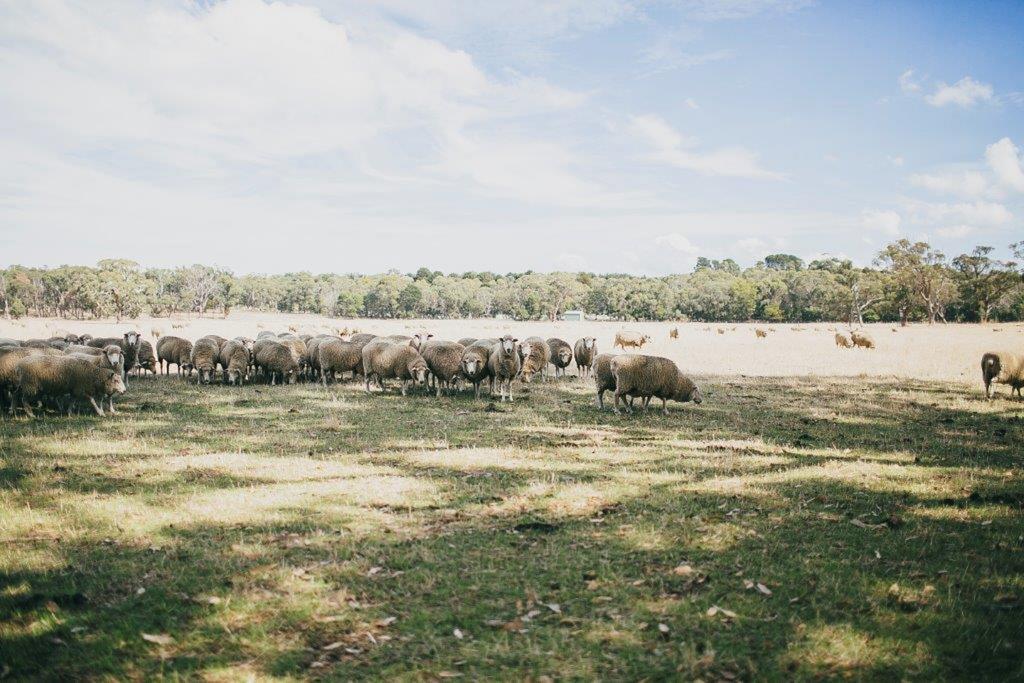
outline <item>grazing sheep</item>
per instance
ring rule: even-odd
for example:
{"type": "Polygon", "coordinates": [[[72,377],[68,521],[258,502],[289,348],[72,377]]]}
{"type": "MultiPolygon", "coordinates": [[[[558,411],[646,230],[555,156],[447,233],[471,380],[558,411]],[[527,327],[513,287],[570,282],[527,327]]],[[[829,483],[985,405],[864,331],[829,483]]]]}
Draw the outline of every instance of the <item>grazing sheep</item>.
{"type": "Polygon", "coordinates": [[[32,356],[62,356],[63,354],[58,350],[50,348],[40,349],[28,347],[2,347],[0,351],[0,407],[6,406],[9,412],[13,415],[15,406],[14,395],[16,387],[16,366],[22,359],[32,356]]]}
{"type": "Polygon", "coordinates": [[[521,360],[522,365],[520,371],[523,381],[530,382],[535,374],[540,373],[542,382],[546,382],[546,370],[551,358],[550,351],[546,341],[539,337],[533,336],[525,339],[520,348],[522,349],[521,360]]]}
{"type": "Polygon", "coordinates": [[[113,370],[96,367],[91,361],[70,357],[32,355],[23,359],[16,365],[16,384],[24,410],[30,417],[34,416],[30,404],[41,398],[60,400],[69,395],[73,398],[87,399],[100,417],[104,415],[102,404],[105,399],[109,401],[110,412],[115,413],[112,396],[126,392],[122,376],[113,370]]]}
{"type": "Polygon", "coordinates": [[[163,334],[162,328],[154,326],[151,330],[151,336],[158,340],[163,334]]]}
{"type": "Polygon", "coordinates": [[[282,384],[294,384],[299,370],[299,365],[291,349],[279,342],[268,340],[258,340],[256,344],[256,367],[269,377],[269,383],[273,386],[279,377],[282,384]]]}
{"type": "Polygon", "coordinates": [[[405,397],[410,383],[425,385],[428,371],[426,363],[416,348],[411,345],[382,339],[368,343],[362,351],[366,391],[369,392],[371,379],[375,379],[382,390],[386,389],[385,380],[394,378],[401,380],[401,393],[405,397]]]}
{"type": "Polygon", "coordinates": [[[669,338],[672,339],[678,339],[679,335],[679,331],[678,327],[673,327],[669,332],[669,338]]]}
{"type": "Polygon", "coordinates": [[[76,352],[66,353],[67,357],[73,357],[87,360],[98,367],[109,369],[121,375],[123,371],[123,352],[120,346],[112,344],[100,349],[95,349],[89,346],[90,352],[80,351],[76,352]]]}
{"type": "Polygon", "coordinates": [[[843,334],[838,332],[834,335],[836,347],[837,346],[844,348],[853,348],[853,342],[847,337],[843,334]]]}
{"type": "Polygon", "coordinates": [[[306,370],[308,377],[314,380],[320,379],[321,373],[318,350],[321,344],[325,343],[332,340],[341,340],[338,336],[325,334],[312,337],[306,341],[306,348],[304,360],[306,370]]]}
{"type": "Polygon", "coordinates": [[[277,339],[278,335],[270,331],[265,330],[258,333],[256,339],[257,341],[261,339],[277,339]]]}
{"type": "Polygon", "coordinates": [[[619,347],[624,351],[627,346],[634,348],[641,348],[647,343],[651,342],[651,336],[635,331],[624,331],[616,332],[613,348],[619,347]]]}
{"type": "Polygon", "coordinates": [[[147,370],[155,375],[158,372],[156,359],[153,346],[147,341],[143,340],[140,344],[136,362],[136,368],[137,374],[141,376],[142,370],[147,370]]]}
{"type": "MultiPolygon", "coordinates": [[[[611,362],[615,355],[610,353],[604,353],[595,357],[593,363],[593,373],[597,395],[597,407],[603,410],[604,406],[603,401],[603,394],[607,391],[615,391],[616,387],[616,381],[615,376],[611,369],[611,362]]],[[[634,397],[630,394],[628,398],[630,410],[632,408],[634,397]]]]}
{"type": "Polygon", "coordinates": [[[466,337],[461,339],[456,342],[465,347],[468,347],[477,341],[477,338],[466,337]]]}
{"type": "Polygon", "coordinates": [[[216,339],[209,337],[204,337],[197,340],[193,346],[190,361],[192,365],[198,374],[197,379],[197,384],[208,384],[213,381],[220,351],[220,347],[216,339]]]}
{"type": "Polygon", "coordinates": [[[334,338],[320,343],[317,347],[318,358],[317,363],[320,370],[320,377],[324,386],[335,379],[336,373],[352,372],[353,380],[362,368],[362,351],[364,344],[334,338]]]}
{"type": "Polygon", "coordinates": [[[722,328],[717,328],[717,333],[720,335],[724,335],[726,330],[722,328]]]}
{"type": "Polygon", "coordinates": [[[754,330],[756,338],[766,338],[768,333],[764,330],[759,328],[754,330]]]}
{"type": "Polygon", "coordinates": [[[547,341],[550,357],[550,361],[555,367],[555,377],[564,376],[566,367],[570,364],[573,358],[573,348],[565,341],[558,338],[549,338],[547,341]]]}
{"type": "Polygon", "coordinates": [[[121,338],[112,337],[108,338],[91,338],[85,343],[89,346],[97,348],[102,348],[110,344],[115,344],[120,345],[124,353],[124,361],[122,379],[124,375],[135,367],[142,340],[140,333],[134,331],[130,331],[123,334],[121,338]]]}
{"type": "Polygon", "coordinates": [[[242,386],[247,377],[250,364],[250,353],[243,342],[234,339],[228,341],[220,348],[218,361],[223,370],[223,382],[227,384],[242,386]]]}
{"type": "Polygon", "coordinates": [[[21,346],[29,348],[51,348],[60,350],[64,350],[68,345],[68,343],[62,339],[28,339],[22,342],[21,341],[21,346]]]}
{"type": "Polygon", "coordinates": [[[185,339],[175,336],[164,336],[157,341],[156,351],[159,364],[165,375],[169,374],[169,366],[176,363],[178,375],[182,376],[183,372],[190,377],[193,368],[191,361],[192,343],[185,339]]]}
{"type": "Polygon", "coordinates": [[[199,339],[207,339],[215,341],[218,347],[218,352],[223,345],[229,340],[219,335],[213,334],[207,334],[199,339]]]}
{"type": "Polygon", "coordinates": [[[306,353],[306,344],[299,337],[288,337],[280,338],[278,341],[289,349],[300,369],[300,373],[304,370],[306,353]]]}
{"type": "Polygon", "coordinates": [[[576,341],[574,348],[574,355],[580,378],[584,378],[590,375],[593,359],[597,353],[597,343],[595,337],[584,337],[576,341]]]}
{"type": "Polygon", "coordinates": [[[991,399],[993,395],[991,387],[992,382],[1011,385],[1011,398],[1015,392],[1021,397],[1021,390],[1024,385],[1024,354],[1005,352],[989,352],[984,354],[981,361],[986,397],[991,399]]]}
{"type": "Polygon", "coordinates": [[[354,333],[350,336],[349,341],[363,345],[364,345],[377,338],[377,335],[370,333],[354,333]]]}
{"type": "Polygon", "coordinates": [[[474,397],[479,400],[481,383],[488,377],[488,367],[491,345],[484,345],[475,343],[465,348],[460,363],[461,375],[474,386],[474,397]]]}
{"type": "Polygon", "coordinates": [[[611,360],[611,371],[616,380],[615,397],[615,413],[619,413],[619,399],[631,395],[643,398],[643,405],[646,412],[652,397],[656,397],[662,400],[664,414],[668,414],[666,401],[670,399],[682,402],[692,401],[697,404],[702,402],[701,392],[691,380],[683,375],[674,362],[665,358],[643,355],[618,355],[611,360]]]}
{"type": "Polygon", "coordinates": [[[456,388],[458,381],[461,377],[461,363],[465,349],[461,343],[435,340],[430,340],[423,344],[420,350],[422,356],[431,374],[431,380],[436,386],[436,396],[440,399],[443,389],[449,391],[456,388]]]}
{"type": "Polygon", "coordinates": [[[874,340],[868,335],[856,331],[852,331],[850,336],[852,342],[855,347],[861,347],[870,349],[875,348],[874,340]]]}
{"type": "Polygon", "coordinates": [[[514,403],[511,387],[512,380],[520,374],[521,364],[517,347],[518,340],[507,334],[492,347],[488,362],[488,372],[490,379],[490,389],[493,397],[495,381],[497,382],[502,403],[507,400],[514,403]]]}

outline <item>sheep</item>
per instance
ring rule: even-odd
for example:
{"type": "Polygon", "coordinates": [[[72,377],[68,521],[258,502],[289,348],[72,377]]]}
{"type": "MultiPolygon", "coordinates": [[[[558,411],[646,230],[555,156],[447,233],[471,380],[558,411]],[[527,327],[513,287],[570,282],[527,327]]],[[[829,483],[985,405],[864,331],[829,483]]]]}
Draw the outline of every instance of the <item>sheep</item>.
{"type": "Polygon", "coordinates": [[[354,333],[350,336],[349,341],[363,345],[364,345],[377,338],[377,335],[370,333],[354,333]]]}
{"type": "Polygon", "coordinates": [[[89,346],[91,352],[86,352],[82,351],[67,353],[66,356],[87,360],[98,367],[109,369],[121,375],[123,371],[123,352],[120,346],[112,344],[100,349],[95,349],[89,346]]]}
{"type": "Polygon", "coordinates": [[[269,376],[270,384],[274,385],[277,378],[280,377],[282,384],[293,384],[299,371],[298,362],[290,349],[282,343],[270,340],[261,340],[256,342],[256,367],[269,376]]]}
{"type": "Polygon", "coordinates": [[[120,345],[124,353],[124,363],[122,376],[123,380],[126,373],[135,367],[138,354],[142,339],[140,333],[134,331],[130,331],[123,334],[121,338],[112,337],[106,338],[90,338],[85,344],[97,348],[102,348],[110,344],[115,344],[120,345]]]}
{"type": "Polygon", "coordinates": [[[236,384],[241,387],[247,377],[250,364],[250,353],[243,342],[236,340],[229,340],[219,349],[218,361],[223,369],[223,380],[225,384],[236,384]]]}
{"type": "Polygon", "coordinates": [[[366,392],[369,393],[371,379],[375,379],[382,390],[386,389],[385,380],[395,378],[401,381],[401,393],[405,397],[410,383],[425,384],[428,371],[426,363],[416,348],[411,345],[382,339],[368,343],[362,350],[363,367],[366,392]]]}
{"type": "Polygon", "coordinates": [[[593,359],[597,353],[597,343],[595,337],[584,337],[576,341],[574,348],[574,356],[580,378],[586,377],[590,375],[593,359]]]}
{"type": "Polygon", "coordinates": [[[613,348],[619,347],[624,351],[627,346],[634,348],[641,348],[647,343],[651,343],[651,337],[636,331],[628,331],[624,330],[616,333],[613,348]]]}
{"type": "Polygon", "coordinates": [[[844,334],[837,332],[834,336],[836,346],[844,348],[853,348],[853,342],[847,337],[844,334]]]}
{"type": "Polygon", "coordinates": [[[429,340],[421,347],[420,352],[431,374],[431,380],[436,384],[436,394],[437,398],[441,397],[443,389],[450,390],[454,388],[461,376],[461,363],[465,349],[463,345],[456,342],[429,340]]]}
{"type": "Polygon", "coordinates": [[[724,335],[726,330],[722,328],[717,328],[717,334],[722,335],[724,335]]]}
{"type": "Polygon", "coordinates": [[[490,389],[493,397],[495,381],[497,382],[502,402],[506,401],[506,395],[509,402],[515,402],[511,389],[511,381],[520,374],[521,364],[517,348],[518,340],[507,334],[492,347],[488,362],[488,372],[490,379],[490,389]]]}
{"type": "Polygon", "coordinates": [[[555,367],[555,377],[564,376],[565,372],[565,368],[569,365],[573,358],[573,351],[571,346],[564,340],[557,338],[549,338],[547,341],[551,362],[555,367]]]}
{"type": "Polygon", "coordinates": [[[20,347],[24,344],[19,340],[12,339],[6,338],[0,338],[0,346],[20,347]]]}
{"type": "Polygon", "coordinates": [[[151,336],[158,340],[164,334],[162,328],[155,326],[151,328],[151,336]]]}
{"type": "Polygon", "coordinates": [[[762,329],[758,328],[754,330],[756,338],[766,338],[767,336],[767,332],[762,329]]]}
{"type": "Polygon", "coordinates": [[[341,340],[338,336],[326,334],[322,334],[310,338],[306,343],[306,348],[304,360],[307,373],[312,379],[316,380],[320,378],[321,370],[320,366],[318,349],[322,344],[332,340],[341,340]]]}
{"type": "Polygon", "coordinates": [[[477,341],[477,338],[466,337],[459,340],[456,342],[465,347],[468,347],[477,341]]]}
{"type": "Polygon", "coordinates": [[[278,342],[284,345],[291,353],[296,363],[299,367],[300,373],[304,372],[306,355],[306,344],[300,338],[293,336],[279,338],[278,342]]]}
{"type": "Polygon", "coordinates": [[[322,384],[326,386],[338,373],[353,372],[353,378],[362,370],[362,351],[364,344],[334,338],[321,342],[317,347],[317,366],[319,367],[322,384]]]}
{"type": "Polygon", "coordinates": [[[112,396],[125,393],[126,388],[121,375],[110,369],[97,367],[91,362],[79,358],[33,355],[20,360],[16,367],[16,383],[23,407],[27,415],[34,417],[30,403],[42,397],[60,399],[69,394],[73,398],[85,398],[91,403],[98,416],[104,416],[102,405],[104,399],[109,400],[110,413],[116,413],[112,396]],[[98,396],[101,403],[95,402],[98,396]]]}
{"type": "Polygon", "coordinates": [[[147,370],[156,375],[157,373],[157,362],[153,347],[148,341],[143,340],[140,345],[137,357],[136,366],[137,374],[141,375],[142,370],[147,370]]]}
{"type": "Polygon", "coordinates": [[[477,342],[465,348],[460,363],[461,375],[473,385],[475,398],[480,399],[480,388],[482,381],[488,377],[488,367],[491,345],[477,342]]]}
{"type": "Polygon", "coordinates": [[[197,379],[197,384],[208,384],[213,381],[220,351],[220,347],[216,339],[209,337],[202,337],[196,341],[192,348],[190,362],[198,374],[197,379]]]}
{"type": "MultiPolygon", "coordinates": [[[[629,395],[642,397],[645,413],[653,396],[661,399],[663,414],[668,415],[667,400],[671,399],[682,402],[692,401],[697,404],[702,403],[702,395],[698,387],[688,378],[684,376],[673,361],[660,357],[644,355],[618,355],[611,360],[610,369],[616,380],[614,411],[618,414],[620,397],[624,399],[629,395]]],[[[631,413],[633,408],[626,407],[631,413]]]]}
{"type": "Polygon", "coordinates": [[[0,351],[0,406],[6,405],[9,411],[13,415],[15,406],[14,395],[16,384],[16,366],[22,359],[32,356],[59,356],[64,355],[58,350],[50,348],[40,349],[28,347],[2,347],[0,351]]]}
{"type": "Polygon", "coordinates": [[[679,335],[679,331],[678,327],[673,327],[669,332],[669,338],[672,339],[678,339],[679,335]]]}
{"type": "Polygon", "coordinates": [[[21,342],[21,346],[31,348],[51,348],[60,350],[64,350],[68,345],[68,343],[62,339],[28,339],[21,342]]]}
{"type": "Polygon", "coordinates": [[[256,339],[257,341],[261,339],[267,339],[271,338],[275,339],[279,336],[272,332],[264,330],[258,333],[256,339]]]}
{"type": "Polygon", "coordinates": [[[157,341],[156,351],[159,364],[165,375],[169,374],[169,368],[171,364],[176,364],[179,377],[185,372],[190,378],[193,368],[191,360],[192,343],[185,339],[175,336],[164,335],[157,341]]]}
{"type": "Polygon", "coordinates": [[[199,339],[209,339],[215,341],[218,347],[218,352],[228,340],[220,335],[212,334],[207,334],[199,339]]]}
{"type": "Polygon", "coordinates": [[[426,342],[433,338],[433,334],[424,333],[420,332],[411,336],[407,335],[391,335],[383,338],[396,342],[406,342],[415,349],[419,350],[426,342]]]}
{"type": "Polygon", "coordinates": [[[542,382],[546,382],[546,370],[551,358],[550,351],[546,341],[542,338],[533,336],[526,338],[521,346],[523,350],[521,357],[521,377],[526,382],[531,382],[534,374],[540,373],[542,382]]]}
{"type": "Polygon", "coordinates": [[[994,396],[991,387],[992,382],[1011,385],[1011,398],[1015,392],[1021,397],[1021,389],[1024,385],[1024,355],[1005,351],[1001,352],[988,352],[983,355],[981,363],[986,396],[989,400],[994,396]]]}
{"type": "Polygon", "coordinates": [[[874,340],[868,335],[856,331],[852,331],[850,335],[852,343],[856,347],[861,347],[870,349],[875,348],[874,340]]]}

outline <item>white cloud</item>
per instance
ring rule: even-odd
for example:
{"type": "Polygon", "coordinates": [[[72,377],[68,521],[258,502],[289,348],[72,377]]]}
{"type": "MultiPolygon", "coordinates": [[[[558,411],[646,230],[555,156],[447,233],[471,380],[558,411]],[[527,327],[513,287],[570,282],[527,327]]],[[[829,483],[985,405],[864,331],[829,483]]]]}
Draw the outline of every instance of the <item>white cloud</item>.
{"type": "Polygon", "coordinates": [[[937,229],[936,234],[942,237],[954,239],[958,239],[966,237],[974,232],[975,230],[972,226],[966,225],[958,225],[937,229]]]}
{"type": "Polygon", "coordinates": [[[1024,173],[1020,151],[1009,138],[1005,137],[986,147],[986,159],[997,180],[1001,185],[1019,192],[1024,192],[1024,173]]]}
{"type": "Polygon", "coordinates": [[[762,168],[756,154],[738,146],[724,147],[708,151],[692,150],[698,142],[692,138],[685,138],[661,118],[655,115],[631,116],[629,131],[646,142],[652,149],[646,158],[680,168],[695,171],[707,175],[779,180],[784,177],[780,174],[762,168]]]}
{"type": "Polygon", "coordinates": [[[993,100],[993,89],[991,85],[977,81],[969,76],[966,76],[951,86],[943,82],[937,84],[935,92],[925,97],[928,103],[939,108],[951,104],[966,108],[972,107],[979,102],[993,100]]]}
{"type": "Polygon", "coordinates": [[[902,217],[897,212],[890,210],[866,210],[862,211],[861,218],[862,226],[870,230],[876,230],[891,236],[899,236],[902,217]]]}
{"type": "Polygon", "coordinates": [[[936,193],[949,194],[967,197],[980,197],[990,195],[992,190],[989,182],[981,172],[970,170],[968,171],[952,171],[934,174],[912,174],[909,179],[912,185],[926,189],[936,193]]]}
{"type": "Polygon", "coordinates": [[[814,4],[814,0],[688,0],[684,4],[688,6],[692,15],[696,18],[710,21],[736,19],[745,19],[764,13],[787,13],[796,11],[814,4]]]}
{"type": "Polygon", "coordinates": [[[695,245],[684,235],[678,232],[674,232],[656,237],[656,244],[664,244],[677,251],[689,256],[695,256],[700,252],[700,248],[695,245]]]}
{"type": "Polygon", "coordinates": [[[921,225],[951,224],[966,224],[991,227],[996,227],[1008,224],[1013,220],[1013,215],[1003,204],[983,201],[952,203],[934,203],[918,201],[908,201],[905,207],[904,212],[910,222],[921,225]]]}
{"type": "Polygon", "coordinates": [[[685,98],[684,103],[689,109],[696,110],[700,108],[697,102],[692,98],[685,98]]]}
{"type": "Polygon", "coordinates": [[[889,163],[896,167],[902,167],[905,162],[904,158],[901,156],[886,156],[889,163]]]}
{"type": "Polygon", "coordinates": [[[736,248],[748,254],[762,254],[768,247],[768,243],[761,239],[756,237],[739,239],[735,244],[736,248]]]}
{"type": "Polygon", "coordinates": [[[909,94],[918,92],[921,90],[921,86],[917,79],[915,78],[913,69],[906,69],[901,75],[898,80],[902,92],[909,94]]]}

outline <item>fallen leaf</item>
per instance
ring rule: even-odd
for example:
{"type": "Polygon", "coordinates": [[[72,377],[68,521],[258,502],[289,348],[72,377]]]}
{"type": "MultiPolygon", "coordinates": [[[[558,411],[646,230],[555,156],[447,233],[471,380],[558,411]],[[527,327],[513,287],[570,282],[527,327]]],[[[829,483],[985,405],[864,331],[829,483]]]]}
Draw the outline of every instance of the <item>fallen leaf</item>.
{"type": "Polygon", "coordinates": [[[332,651],[339,648],[344,646],[344,641],[337,641],[322,647],[322,651],[332,651]]]}
{"type": "Polygon", "coordinates": [[[373,566],[375,567],[371,567],[367,574],[369,576],[373,576],[383,571],[383,568],[378,566],[373,566]]]}
{"type": "Polygon", "coordinates": [[[453,631],[453,635],[458,639],[460,639],[460,640],[464,638],[464,634],[459,628],[455,628],[453,631]]]}
{"type": "Polygon", "coordinates": [[[691,566],[687,564],[683,564],[674,568],[673,571],[674,574],[680,576],[689,576],[693,574],[695,570],[691,566]]]}
{"type": "Polygon", "coordinates": [[[397,617],[390,616],[381,619],[376,622],[378,626],[386,627],[398,620],[397,617]]]}
{"type": "Polygon", "coordinates": [[[463,674],[456,672],[444,671],[438,672],[438,677],[446,679],[462,677],[463,674]]]}
{"type": "Polygon", "coordinates": [[[762,583],[757,583],[756,586],[757,590],[764,595],[768,596],[772,596],[772,591],[762,583]]]}
{"type": "Polygon", "coordinates": [[[561,609],[559,604],[555,603],[550,603],[546,605],[552,612],[560,614],[561,613],[561,609]]]}
{"type": "Polygon", "coordinates": [[[143,587],[139,587],[135,592],[136,596],[140,596],[144,594],[147,590],[143,587]]]}
{"type": "Polygon", "coordinates": [[[665,633],[665,634],[669,633],[670,629],[667,625],[663,623],[659,623],[658,625],[658,629],[661,633],[665,633]]]}
{"type": "Polygon", "coordinates": [[[141,635],[144,641],[145,641],[160,645],[169,645],[174,642],[174,638],[167,634],[152,634],[142,633],[141,635]]]}

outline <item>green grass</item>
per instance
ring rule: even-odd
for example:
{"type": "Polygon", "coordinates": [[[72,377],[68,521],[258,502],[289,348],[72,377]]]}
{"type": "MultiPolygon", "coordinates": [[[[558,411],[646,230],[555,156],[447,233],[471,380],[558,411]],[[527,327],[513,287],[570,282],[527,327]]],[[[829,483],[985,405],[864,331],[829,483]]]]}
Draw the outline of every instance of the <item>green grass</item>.
{"type": "Polygon", "coordinates": [[[531,386],[512,407],[457,398],[363,394],[358,386],[196,387],[166,378],[134,380],[117,416],[0,420],[0,678],[246,678],[592,680],[625,679],[993,679],[1024,678],[1024,403],[1004,399],[986,403],[974,387],[865,379],[747,379],[704,377],[705,404],[671,407],[671,415],[616,416],[593,408],[590,384],[571,379],[531,386]],[[143,640],[143,633],[174,638],[161,644],[143,640]]]}

